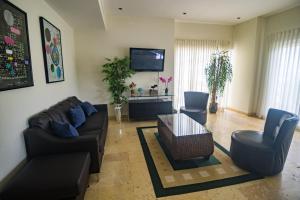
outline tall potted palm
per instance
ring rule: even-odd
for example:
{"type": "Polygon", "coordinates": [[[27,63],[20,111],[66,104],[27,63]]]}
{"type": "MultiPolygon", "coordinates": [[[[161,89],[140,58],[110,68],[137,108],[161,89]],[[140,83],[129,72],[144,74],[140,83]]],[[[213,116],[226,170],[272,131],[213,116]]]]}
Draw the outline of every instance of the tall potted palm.
{"type": "Polygon", "coordinates": [[[124,94],[124,92],[128,90],[130,88],[124,83],[126,83],[126,79],[131,77],[134,73],[134,71],[129,68],[129,61],[128,57],[120,58],[114,57],[116,58],[112,59],[106,58],[107,63],[102,66],[103,67],[102,72],[103,72],[105,77],[104,77],[103,81],[108,83],[108,89],[111,93],[112,100],[112,104],[114,104],[116,119],[119,123],[121,120],[121,114],[122,104],[126,102],[127,102],[127,98],[124,94]]]}
{"type": "Polygon", "coordinates": [[[211,94],[211,101],[209,107],[210,114],[211,113],[216,113],[218,108],[217,97],[223,95],[225,86],[227,82],[232,80],[232,65],[230,62],[230,58],[228,54],[228,51],[216,51],[218,52],[211,54],[211,59],[209,64],[205,69],[208,88],[211,94]]]}

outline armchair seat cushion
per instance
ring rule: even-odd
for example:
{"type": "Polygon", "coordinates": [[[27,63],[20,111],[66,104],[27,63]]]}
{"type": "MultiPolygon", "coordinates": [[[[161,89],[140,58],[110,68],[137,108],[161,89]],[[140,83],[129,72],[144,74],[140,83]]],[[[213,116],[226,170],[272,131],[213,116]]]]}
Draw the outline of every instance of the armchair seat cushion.
{"type": "Polygon", "coordinates": [[[201,109],[191,108],[181,107],[180,110],[182,112],[186,112],[197,113],[206,112],[206,111],[201,109]]]}
{"type": "Polygon", "coordinates": [[[249,130],[244,130],[240,131],[234,131],[232,134],[232,140],[241,144],[254,148],[258,148],[267,150],[272,151],[272,146],[273,142],[272,140],[267,138],[268,137],[263,137],[263,135],[261,132],[249,130]]]}
{"type": "Polygon", "coordinates": [[[180,109],[180,113],[183,113],[187,115],[199,123],[203,125],[206,123],[207,119],[207,114],[206,110],[191,108],[181,107],[180,109]]]}
{"type": "Polygon", "coordinates": [[[2,200],[22,200],[26,199],[35,200],[49,200],[72,199],[82,199],[77,196],[83,196],[88,183],[90,160],[91,162],[89,153],[73,153],[71,154],[66,154],[37,157],[29,161],[8,183],[1,194],[2,200]]]}

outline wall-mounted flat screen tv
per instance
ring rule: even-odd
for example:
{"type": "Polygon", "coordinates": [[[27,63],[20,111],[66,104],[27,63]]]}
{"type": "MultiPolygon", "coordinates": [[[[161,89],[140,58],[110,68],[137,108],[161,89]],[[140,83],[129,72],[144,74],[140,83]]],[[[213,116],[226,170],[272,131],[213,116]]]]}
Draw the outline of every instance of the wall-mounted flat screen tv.
{"type": "Polygon", "coordinates": [[[163,49],[159,49],[139,48],[130,48],[130,68],[136,71],[162,71],[164,70],[164,66],[165,50],[163,49]]]}

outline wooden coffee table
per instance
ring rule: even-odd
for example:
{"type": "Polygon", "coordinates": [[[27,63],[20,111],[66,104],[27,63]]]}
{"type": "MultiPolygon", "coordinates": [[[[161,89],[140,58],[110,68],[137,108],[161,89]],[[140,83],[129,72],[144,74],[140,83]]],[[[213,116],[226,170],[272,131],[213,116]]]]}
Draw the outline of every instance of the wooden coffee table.
{"type": "Polygon", "coordinates": [[[174,160],[185,160],[194,158],[203,157],[207,159],[213,154],[214,150],[214,144],[212,134],[203,126],[188,116],[182,113],[177,114],[158,115],[158,131],[161,139],[168,149],[172,156],[174,160]]]}

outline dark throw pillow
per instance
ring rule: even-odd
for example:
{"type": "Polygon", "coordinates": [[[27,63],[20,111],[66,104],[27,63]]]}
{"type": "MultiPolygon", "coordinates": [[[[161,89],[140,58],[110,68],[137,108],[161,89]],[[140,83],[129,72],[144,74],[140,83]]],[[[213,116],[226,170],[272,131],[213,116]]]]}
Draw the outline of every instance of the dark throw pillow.
{"type": "Polygon", "coordinates": [[[78,132],[75,127],[74,128],[71,124],[62,122],[51,121],[51,127],[53,130],[55,135],[56,135],[60,137],[67,138],[71,138],[79,136],[78,132]]]}
{"type": "Polygon", "coordinates": [[[82,106],[78,105],[74,107],[73,107],[69,110],[69,114],[71,119],[72,125],[76,128],[82,125],[86,120],[86,118],[84,112],[81,107],[82,106]]]}
{"type": "Polygon", "coordinates": [[[84,103],[83,101],[80,105],[84,112],[85,112],[86,116],[91,116],[92,114],[97,112],[97,109],[90,103],[86,101],[84,103]]]}

